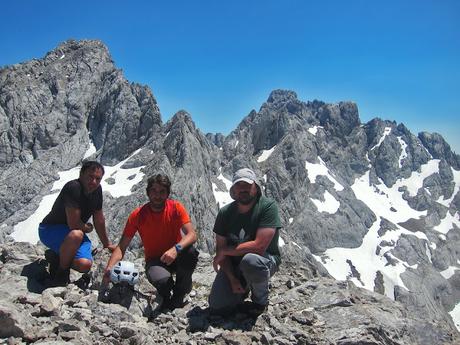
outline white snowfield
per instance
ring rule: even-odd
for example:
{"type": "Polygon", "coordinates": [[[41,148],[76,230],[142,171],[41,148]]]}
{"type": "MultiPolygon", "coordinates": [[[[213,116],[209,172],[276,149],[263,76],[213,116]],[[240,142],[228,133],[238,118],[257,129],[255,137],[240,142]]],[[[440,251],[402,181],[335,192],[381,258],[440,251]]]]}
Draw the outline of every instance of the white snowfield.
{"type": "Polygon", "coordinates": [[[340,202],[336,200],[332,194],[331,194],[326,190],[324,194],[324,201],[319,200],[311,198],[312,202],[314,203],[317,208],[319,212],[323,212],[331,214],[333,214],[337,212],[340,206],[340,202]]]}
{"type": "Polygon", "coordinates": [[[312,126],[314,127],[310,127],[308,130],[310,133],[316,136],[317,132],[318,134],[318,129],[322,129],[324,127],[320,126],[312,126]]]}
{"type": "Polygon", "coordinates": [[[391,127],[386,127],[382,136],[379,140],[380,141],[369,150],[371,151],[380,146],[388,135],[391,133],[391,127]]]}
{"type": "Polygon", "coordinates": [[[257,158],[257,162],[261,163],[262,162],[268,159],[275,149],[276,147],[276,145],[271,148],[272,149],[267,150],[263,150],[259,157],[257,158]]]}
{"type": "MultiPolygon", "coordinates": [[[[65,184],[79,176],[80,167],[76,167],[69,170],[58,173],[59,179],[53,185],[49,194],[43,197],[38,207],[30,217],[23,221],[15,225],[11,235],[15,241],[27,242],[35,244],[39,241],[38,232],[38,226],[41,221],[50,211],[58,194],[65,184]]],[[[142,181],[144,175],[141,171],[143,166],[134,168],[126,169],[120,167],[141,150],[136,150],[131,156],[114,166],[104,166],[105,173],[101,184],[103,192],[109,192],[112,196],[116,198],[130,195],[132,187],[142,181]],[[110,177],[114,179],[116,183],[108,184],[106,180],[110,177]]],[[[87,154],[94,148],[90,147],[84,157],[88,157],[93,153],[87,154]]]]}
{"type": "MultiPolygon", "coordinates": [[[[439,160],[432,160],[421,167],[420,172],[414,172],[408,179],[399,179],[390,189],[382,181],[376,185],[371,185],[368,172],[356,180],[351,187],[356,197],[364,202],[376,215],[377,219],[366,234],[360,247],[356,248],[334,248],[326,250],[324,254],[315,258],[322,262],[330,274],[338,280],[350,279],[357,285],[373,291],[375,286],[374,281],[378,270],[382,273],[386,296],[394,299],[394,289],[396,285],[407,289],[399,276],[409,267],[416,268],[390,254],[390,250],[394,248],[399,238],[403,234],[417,237],[425,241],[427,258],[431,261],[431,253],[430,248],[436,249],[435,244],[430,242],[423,232],[411,232],[398,225],[396,231],[387,231],[381,238],[378,234],[381,218],[385,218],[396,224],[406,221],[411,218],[418,219],[422,216],[426,216],[426,211],[421,212],[412,209],[402,197],[403,193],[398,191],[399,187],[406,186],[410,195],[416,195],[419,188],[423,188],[423,180],[430,175],[439,171],[439,160]],[[382,241],[394,244],[394,245],[380,247],[380,253],[376,254],[377,249],[382,241]],[[359,272],[360,278],[352,277],[352,270],[351,265],[359,272]],[[395,266],[389,265],[385,255],[395,262],[395,266]]],[[[451,215],[448,211],[446,216],[434,229],[443,236],[456,225],[460,228],[459,212],[451,215]]],[[[458,329],[460,330],[460,303],[450,313],[458,329]]],[[[440,272],[447,280],[460,268],[460,262],[459,266],[449,267],[446,271],[440,272]]],[[[458,190],[460,183],[460,173],[453,170],[455,186],[454,195],[458,190]]],[[[447,206],[454,199],[452,197],[447,200],[439,200],[447,206]]]]}
{"type": "Polygon", "coordinates": [[[401,146],[402,151],[401,152],[398,163],[399,164],[399,168],[402,168],[402,163],[407,156],[407,152],[406,150],[407,146],[406,142],[401,138],[403,137],[397,137],[398,140],[401,146]]]}
{"type": "Polygon", "coordinates": [[[327,167],[325,163],[321,158],[322,157],[318,157],[320,162],[319,164],[317,163],[311,163],[307,161],[305,163],[305,169],[306,169],[308,173],[308,177],[311,183],[315,183],[317,176],[318,176],[322,175],[327,177],[333,184],[334,182],[334,189],[337,191],[342,191],[344,188],[332,175],[327,167]]]}
{"type": "Polygon", "coordinates": [[[230,196],[229,192],[231,185],[232,187],[232,182],[228,179],[225,178],[222,173],[220,173],[217,178],[217,179],[222,181],[225,185],[227,190],[223,191],[219,190],[219,189],[215,183],[212,183],[212,189],[214,196],[219,208],[221,208],[227,204],[231,203],[233,200],[230,196]]]}

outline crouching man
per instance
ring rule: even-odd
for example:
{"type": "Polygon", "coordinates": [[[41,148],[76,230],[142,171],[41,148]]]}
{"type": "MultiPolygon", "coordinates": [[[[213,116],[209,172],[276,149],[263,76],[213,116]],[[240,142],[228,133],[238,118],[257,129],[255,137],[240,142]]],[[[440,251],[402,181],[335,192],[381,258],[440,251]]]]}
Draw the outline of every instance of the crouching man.
{"type": "Polygon", "coordinates": [[[278,248],[279,230],[281,226],[276,202],[263,196],[255,174],[252,170],[245,168],[237,171],[234,175],[230,195],[235,201],[222,208],[218,213],[213,230],[216,234],[216,253],[213,264],[217,274],[209,296],[210,313],[227,314],[238,308],[256,317],[267,309],[269,301],[269,280],[278,268],[280,261],[280,253],[278,248]],[[244,303],[244,299],[248,296],[250,291],[252,302],[244,303]]]}
{"type": "Polygon", "coordinates": [[[50,263],[51,286],[66,286],[69,281],[70,268],[83,273],[88,272],[92,266],[93,258],[91,252],[91,242],[86,234],[90,232],[95,228],[99,238],[105,248],[112,250],[116,247],[110,243],[106,232],[105,219],[102,208],[103,201],[101,183],[104,172],[103,166],[95,161],[87,161],[82,165],[78,179],[73,180],[65,184],[54,203],[50,212],[39,225],[39,237],[42,243],[49,248],[45,254],[46,258],[50,263]],[[94,225],[87,221],[92,217],[94,225]]]}
{"type": "Polygon", "coordinates": [[[146,190],[149,202],[133,211],[129,216],[119,243],[113,252],[106,267],[102,284],[107,285],[110,280],[110,271],[114,265],[124,257],[125,252],[137,231],[143,244],[146,264],[145,269],[147,278],[162,298],[161,310],[183,307],[186,294],[190,292],[192,287],[192,275],[196,267],[198,259],[198,252],[193,245],[198,239],[187,212],[182,204],[175,200],[169,199],[171,183],[168,177],[161,173],[149,178],[146,190]],[[176,273],[175,282],[171,274],[176,273]]]}

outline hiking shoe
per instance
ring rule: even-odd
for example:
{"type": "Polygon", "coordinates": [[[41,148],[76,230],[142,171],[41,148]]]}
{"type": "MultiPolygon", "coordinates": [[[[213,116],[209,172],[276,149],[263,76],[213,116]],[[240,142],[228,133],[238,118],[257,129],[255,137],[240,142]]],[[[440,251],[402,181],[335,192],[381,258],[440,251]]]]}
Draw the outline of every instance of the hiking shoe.
{"type": "Polygon", "coordinates": [[[69,284],[70,269],[64,269],[58,268],[56,271],[54,278],[52,279],[51,280],[48,287],[65,287],[69,284]]]}
{"type": "Polygon", "coordinates": [[[45,252],[45,259],[49,264],[48,270],[51,279],[55,279],[54,278],[59,267],[60,259],[59,255],[54,251],[48,248],[45,252]]]}
{"type": "Polygon", "coordinates": [[[264,313],[267,309],[269,304],[265,305],[260,304],[250,301],[245,301],[244,303],[238,306],[238,310],[241,312],[253,317],[257,317],[264,313]]]}
{"type": "Polygon", "coordinates": [[[89,273],[83,273],[81,277],[73,284],[77,285],[80,289],[84,290],[86,290],[89,288],[91,281],[91,274],[89,273]]]}
{"type": "Polygon", "coordinates": [[[185,300],[184,296],[175,296],[174,293],[170,301],[170,310],[173,310],[177,308],[183,308],[186,304],[187,306],[188,301],[185,300]]]}

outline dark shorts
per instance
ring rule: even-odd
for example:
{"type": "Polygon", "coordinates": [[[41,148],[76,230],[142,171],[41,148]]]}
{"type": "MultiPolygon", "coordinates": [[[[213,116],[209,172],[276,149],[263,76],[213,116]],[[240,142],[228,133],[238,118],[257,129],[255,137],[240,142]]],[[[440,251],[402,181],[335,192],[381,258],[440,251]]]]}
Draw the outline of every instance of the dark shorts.
{"type": "MultiPolygon", "coordinates": [[[[42,243],[54,251],[59,254],[61,245],[65,238],[69,234],[70,230],[68,226],[64,224],[39,224],[39,237],[42,243]]],[[[85,234],[82,242],[76,254],[74,259],[84,258],[92,261],[93,259],[91,252],[91,242],[87,235],[85,234]]]]}

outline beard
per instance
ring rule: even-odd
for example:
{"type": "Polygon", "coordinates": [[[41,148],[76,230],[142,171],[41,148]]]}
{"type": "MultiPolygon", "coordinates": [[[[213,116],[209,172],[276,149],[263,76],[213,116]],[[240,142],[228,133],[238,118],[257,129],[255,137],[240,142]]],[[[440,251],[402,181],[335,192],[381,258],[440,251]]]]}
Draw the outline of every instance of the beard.
{"type": "Polygon", "coordinates": [[[237,202],[243,205],[248,205],[252,203],[256,198],[256,195],[251,195],[250,193],[246,192],[241,192],[243,193],[239,193],[236,200],[237,202]]]}
{"type": "Polygon", "coordinates": [[[163,201],[150,201],[151,207],[156,210],[161,210],[165,207],[165,203],[167,202],[163,201]]]}

